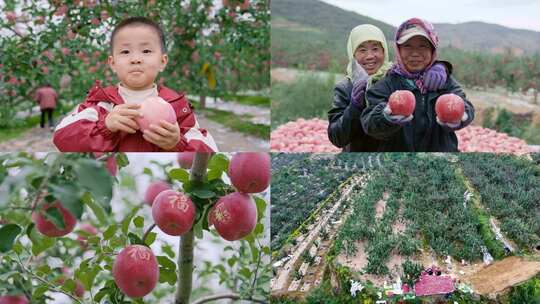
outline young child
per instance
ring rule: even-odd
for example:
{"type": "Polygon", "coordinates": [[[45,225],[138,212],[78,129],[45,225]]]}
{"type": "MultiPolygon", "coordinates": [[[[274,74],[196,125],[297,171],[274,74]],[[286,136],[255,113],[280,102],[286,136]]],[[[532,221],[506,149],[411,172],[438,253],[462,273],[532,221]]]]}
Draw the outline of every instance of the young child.
{"type": "MultiPolygon", "coordinates": [[[[379,150],[380,140],[366,134],[362,128],[360,120],[362,111],[366,108],[365,91],[385,76],[392,66],[392,62],[389,61],[387,42],[383,33],[378,27],[370,24],[362,24],[352,29],[349,35],[347,43],[347,50],[349,61],[347,68],[347,76],[335,86],[332,109],[328,113],[329,124],[328,129],[329,140],[336,146],[342,148],[344,152],[367,152],[379,150]],[[355,80],[354,69],[359,76],[364,72],[364,79],[355,80]]],[[[445,62],[434,64],[425,74],[428,91],[435,91],[444,86],[447,76],[443,64],[450,64],[445,62]]]]}
{"type": "Polygon", "coordinates": [[[364,131],[369,135],[381,140],[378,151],[439,152],[457,152],[457,138],[454,131],[462,128],[470,124],[474,117],[474,107],[466,98],[465,94],[458,83],[449,75],[442,87],[434,91],[429,90],[431,80],[426,77],[426,73],[431,69],[444,69],[444,65],[436,65],[438,38],[432,26],[429,22],[417,18],[413,18],[403,23],[397,30],[395,39],[396,55],[396,61],[386,77],[379,81],[366,92],[367,108],[363,111],[361,120],[364,131]],[[465,106],[465,111],[461,120],[450,123],[440,122],[435,113],[435,103],[439,96],[450,93],[456,94],[463,99],[465,106]],[[393,115],[387,104],[390,95],[396,90],[409,90],[415,95],[416,105],[413,114],[408,117],[393,115]]]}
{"type": "Polygon", "coordinates": [[[192,108],[185,95],[163,86],[154,84],[158,74],[164,70],[168,62],[163,31],[155,22],[143,17],[133,17],[124,20],[117,25],[111,34],[109,65],[120,81],[117,86],[101,87],[98,80],[90,90],[85,101],[81,104],[57,126],[54,135],[54,143],[59,150],[65,152],[115,151],[128,152],[187,151],[211,152],[218,150],[211,135],[199,126],[192,108]],[[177,117],[177,123],[172,124],[162,120],[156,125],[151,125],[149,130],[141,132],[135,119],[141,115],[139,111],[140,105],[147,97],[160,97],[171,104],[177,117]]]}

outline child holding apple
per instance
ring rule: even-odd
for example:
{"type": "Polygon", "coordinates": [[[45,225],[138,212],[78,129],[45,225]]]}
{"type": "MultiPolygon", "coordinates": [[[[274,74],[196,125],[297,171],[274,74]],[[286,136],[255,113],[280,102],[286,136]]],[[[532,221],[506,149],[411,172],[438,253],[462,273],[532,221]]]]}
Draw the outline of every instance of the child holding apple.
{"type": "Polygon", "coordinates": [[[121,21],[111,33],[109,65],[120,81],[117,86],[101,87],[98,80],[90,90],[85,101],[81,104],[57,126],[54,136],[54,143],[59,150],[65,152],[113,151],[130,152],[189,151],[210,152],[218,150],[211,135],[199,126],[190,104],[185,95],[161,85],[157,86],[155,80],[159,72],[164,70],[168,61],[163,30],[154,22],[144,17],[133,17],[121,21]]]}
{"type": "Polygon", "coordinates": [[[457,152],[458,141],[454,131],[462,128],[470,124],[474,117],[474,107],[466,98],[465,94],[458,83],[449,74],[443,87],[434,91],[428,90],[429,84],[426,80],[426,72],[433,67],[445,68],[444,66],[436,65],[438,38],[432,25],[428,22],[417,18],[413,18],[403,23],[398,29],[395,36],[396,60],[386,77],[379,81],[366,92],[366,99],[367,107],[362,113],[361,121],[363,129],[367,134],[380,140],[379,151],[438,152],[457,152]]]}

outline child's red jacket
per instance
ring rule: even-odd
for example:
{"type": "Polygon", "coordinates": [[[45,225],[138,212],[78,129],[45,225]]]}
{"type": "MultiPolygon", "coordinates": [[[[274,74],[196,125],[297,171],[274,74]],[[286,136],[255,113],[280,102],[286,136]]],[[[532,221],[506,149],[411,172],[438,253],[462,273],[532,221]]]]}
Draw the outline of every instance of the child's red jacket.
{"type": "MultiPolygon", "coordinates": [[[[105,125],[105,118],[115,105],[123,104],[125,100],[119,95],[117,86],[101,87],[97,80],[96,83],[91,89],[83,103],[77,106],[75,110],[62,120],[55,130],[53,142],[61,152],[158,152],[165,150],[143,139],[141,131],[131,134],[119,131],[112,133],[105,125]]],[[[186,151],[213,152],[217,151],[217,147],[212,137],[206,130],[199,128],[191,105],[183,93],[179,93],[164,86],[158,86],[158,95],[174,107],[181,135],[180,140],[173,151],[186,151]]]]}

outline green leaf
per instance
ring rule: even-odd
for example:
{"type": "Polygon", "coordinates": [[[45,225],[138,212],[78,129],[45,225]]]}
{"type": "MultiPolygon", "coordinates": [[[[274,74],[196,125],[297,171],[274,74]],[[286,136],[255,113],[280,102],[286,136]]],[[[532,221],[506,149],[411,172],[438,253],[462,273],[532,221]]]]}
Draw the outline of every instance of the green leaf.
{"type": "Polygon", "coordinates": [[[215,154],[211,159],[208,166],[209,172],[208,170],[207,177],[208,181],[215,180],[221,178],[222,174],[228,170],[228,166],[229,162],[227,158],[227,157],[222,154],[215,154]]]}
{"type": "Polygon", "coordinates": [[[256,236],[260,234],[264,233],[264,225],[262,223],[258,223],[253,231],[253,234],[256,236]]]}
{"type": "Polygon", "coordinates": [[[81,199],[92,211],[97,218],[100,222],[100,224],[104,226],[107,225],[108,221],[105,210],[102,207],[102,206],[95,202],[93,198],[91,196],[89,192],[85,192],[81,199]]]}
{"type": "Polygon", "coordinates": [[[112,197],[113,179],[105,167],[99,162],[92,159],[80,159],[75,163],[74,169],[78,179],[77,180],[80,186],[88,189],[94,198],[105,210],[110,211],[110,201],[112,197]]]}
{"type": "Polygon", "coordinates": [[[233,267],[237,261],[239,259],[235,256],[233,256],[227,260],[227,262],[229,266],[229,267],[233,267]]]}
{"type": "Polygon", "coordinates": [[[228,169],[229,163],[229,159],[223,154],[217,154],[213,155],[208,164],[208,169],[213,170],[227,171],[228,169]]]}
{"type": "Polygon", "coordinates": [[[257,207],[258,221],[257,219],[258,223],[264,216],[266,209],[267,204],[265,200],[257,196],[254,196],[255,203],[257,207]]]}
{"type": "Polygon", "coordinates": [[[145,174],[151,177],[151,178],[153,177],[153,173],[152,170],[146,167],[143,170],[143,174],[145,174]]]}
{"type": "Polygon", "coordinates": [[[156,257],[159,265],[165,268],[167,268],[175,270],[176,268],[176,264],[167,257],[165,256],[158,256],[156,257]]]}
{"type": "Polygon", "coordinates": [[[162,250],[169,258],[174,259],[176,255],[171,246],[167,244],[162,245],[162,250]]]}
{"type": "Polygon", "coordinates": [[[270,247],[267,246],[263,246],[261,249],[264,254],[269,255],[271,254],[271,250],[270,247]]]}
{"type": "Polygon", "coordinates": [[[5,252],[3,253],[10,251],[13,247],[16,237],[22,232],[22,228],[19,226],[15,224],[7,224],[9,225],[2,226],[0,229],[0,252],[5,252]]]}
{"type": "Polygon", "coordinates": [[[15,242],[14,246],[13,244],[13,249],[15,252],[16,253],[20,255],[23,251],[23,247],[21,243],[19,242],[15,242]]]}
{"type": "Polygon", "coordinates": [[[49,183],[49,190],[52,195],[61,202],[63,207],[70,211],[70,213],[78,219],[80,219],[82,215],[83,211],[83,206],[80,199],[82,193],[80,188],[75,184],[64,181],[58,181],[55,183],[49,183]]]}
{"type": "Polygon", "coordinates": [[[74,292],[75,288],[76,288],[76,284],[74,280],[72,279],[68,279],[62,284],[62,288],[67,291],[71,293],[74,292]]]}
{"type": "Polygon", "coordinates": [[[42,235],[35,229],[34,230],[35,226],[32,222],[31,224],[29,224],[26,230],[26,234],[27,234],[32,243],[32,253],[35,257],[36,256],[42,252],[43,252],[54,245],[56,241],[52,238],[47,237],[42,235]]]}
{"type": "Polygon", "coordinates": [[[222,177],[223,171],[214,169],[210,169],[207,174],[207,177],[208,181],[214,180],[222,177]]]}
{"type": "Polygon", "coordinates": [[[111,238],[115,233],[118,228],[118,226],[117,224],[113,224],[107,228],[103,234],[104,238],[104,240],[107,240],[111,238]]]}
{"type": "Polygon", "coordinates": [[[150,232],[147,236],[145,240],[145,244],[148,246],[152,245],[156,239],[157,235],[158,234],[154,232],[150,232]]]}
{"type": "Polygon", "coordinates": [[[144,227],[144,218],[142,216],[138,216],[134,218],[133,222],[135,226],[135,227],[140,228],[144,227]]]}
{"type": "Polygon", "coordinates": [[[200,220],[196,222],[196,224],[192,227],[193,231],[196,238],[201,239],[203,238],[203,229],[202,220],[200,220]]]}
{"type": "Polygon", "coordinates": [[[189,173],[184,169],[178,168],[174,168],[168,172],[168,175],[170,179],[179,181],[183,183],[185,183],[189,181],[189,173]]]}
{"type": "Polygon", "coordinates": [[[160,270],[159,278],[159,282],[162,283],[167,283],[172,286],[176,285],[177,277],[176,271],[166,268],[160,267],[159,272],[160,270]]]}
{"type": "Polygon", "coordinates": [[[131,211],[124,219],[122,222],[121,230],[123,234],[127,234],[128,232],[129,226],[133,218],[139,210],[142,207],[140,206],[135,206],[131,211]]]}
{"type": "Polygon", "coordinates": [[[115,153],[115,156],[118,167],[121,168],[126,167],[128,164],[129,166],[129,160],[126,154],[124,153],[115,153]]]}
{"type": "Polygon", "coordinates": [[[130,232],[129,234],[128,232],[128,237],[131,245],[139,244],[140,245],[144,245],[143,241],[142,240],[139,236],[135,234],[130,232]]]}
{"type": "Polygon", "coordinates": [[[65,229],[65,224],[63,215],[60,211],[59,208],[53,207],[51,207],[46,210],[44,214],[46,219],[51,222],[59,229],[65,229]]]}
{"type": "Polygon", "coordinates": [[[248,268],[244,267],[238,271],[239,274],[247,278],[250,278],[252,274],[252,273],[248,268]]]}
{"type": "Polygon", "coordinates": [[[50,273],[51,272],[51,268],[47,265],[42,265],[37,268],[36,271],[37,272],[39,276],[44,276],[50,273]]]}
{"type": "Polygon", "coordinates": [[[203,189],[196,189],[192,191],[191,194],[199,198],[204,199],[208,199],[212,198],[216,196],[215,192],[209,190],[203,189]]]}
{"type": "Polygon", "coordinates": [[[79,279],[83,285],[85,289],[86,290],[90,290],[93,286],[95,278],[97,275],[102,269],[99,265],[94,265],[91,267],[85,268],[83,272],[82,267],[80,267],[75,273],[75,277],[79,279]]]}
{"type": "Polygon", "coordinates": [[[259,250],[255,244],[253,243],[249,243],[250,248],[252,255],[252,259],[253,263],[256,263],[259,257],[259,250]]]}
{"type": "Polygon", "coordinates": [[[32,296],[32,298],[41,298],[44,294],[44,293],[48,291],[48,286],[46,285],[39,285],[38,287],[34,289],[32,296]]]}

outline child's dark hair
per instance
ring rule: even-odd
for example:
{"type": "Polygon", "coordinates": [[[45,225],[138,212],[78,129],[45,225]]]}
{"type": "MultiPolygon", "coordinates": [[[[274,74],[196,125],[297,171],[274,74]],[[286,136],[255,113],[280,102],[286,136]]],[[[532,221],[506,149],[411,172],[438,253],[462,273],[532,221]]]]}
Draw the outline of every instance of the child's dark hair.
{"type": "Polygon", "coordinates": [[[136,25],[146,25],[152,27],[157,33],[160,39],[162,53],[166,53],[166,46],[164,33],[160,26],[155,22],[145,17],[131,17],[121,21],[121,22],[117,24],[112,33],[110,41],[110,52],[113,53],[113,44],[115,36],[119,30],[127,26],[136,25]]]}

